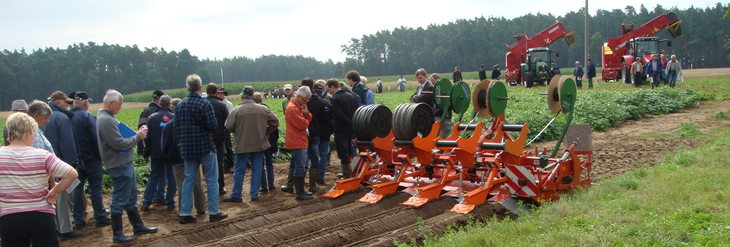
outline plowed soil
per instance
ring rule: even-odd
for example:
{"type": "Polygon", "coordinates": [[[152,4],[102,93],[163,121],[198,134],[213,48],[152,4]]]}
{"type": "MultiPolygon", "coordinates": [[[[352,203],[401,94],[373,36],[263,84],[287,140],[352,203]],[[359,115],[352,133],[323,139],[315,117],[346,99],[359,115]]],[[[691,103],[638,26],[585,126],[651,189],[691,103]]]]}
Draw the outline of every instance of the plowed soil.
{"type": "MultiPolygon", "coordinates": [[[[413,238],[420,238],[427,234],[438,234],[447,226],[465,224],[469,216],[512,217],[511,213],[500,205],[481,205],[468,215],[455,214],[447,211],[458,202],[454,198],[446,197],[430,202],[419,208],[404,207],[397,204],[407,200],[410,195],[398,193],[375,204],[366,204],[355,201],[366,193],[367,189],[347,194],[335,199],[317,199],[304,202],[297,202],[292,194],[280,192],[261,193],[259,202],[250,202],[248,195],[249,174],[244,183],[243,203],[220,202],[221,210],[229,214],[229,218],[220,222],[209,223],[207,217],[198,216],[198,223],[182,225],[177,222],[176,210],[169,211],[163,206],[153,206],[149,212],[141,212],[146,225],[159,227],[159,233],[139,236],[129,245],[140,246],[345,246],[392,246],[394,241],[406,242],[413,238]]],[[[677,138],[673,133],[679,128],[681,123],[693,122],[704,132],[711,132],[714,127],[730,125],[729,119],[715,117],[716,112],[730,110],[730,101],[710,101],[684,112],[660,116],[647,116],[640,120],[627,122],[606,132],[594,132],[592,136],[594,150],[592,179],[597,184],[603,178],[615,176],[633,168],[657,164],[664,155],[672,152],[681,146],[688,148],[696,147],[702,140],[689,138],[677,138]]],[[[98,228],[86,226],[82,237],[62,242],[62,246],[103,246],[112,245],[112,233],[110,227],[98,228]]],[[[334,174],[340,170],[334,161],[327,169],[326,186],[320,186],[321,190],[329,189],[336,179],[334,174]]],[[[287,163],[275,164],[277,187],[285,182],[288,167],[287,163]]],[[[232,180],[231,174],[226,174],[226,190],[230,191],[232,180]]],[[[541,147],[553,148],[554,142],[532,144],[541,147]]],[[[125,234],[132,235],[132,227],[125,222],[125,234]]],[[[108,206],[110,197],[106,194],[104,203],[108,206]]],[[[89,216],[94,215],[89,206],[89,216]]],[[[87,221],[94,222],[91,216],[87,221]]]]}

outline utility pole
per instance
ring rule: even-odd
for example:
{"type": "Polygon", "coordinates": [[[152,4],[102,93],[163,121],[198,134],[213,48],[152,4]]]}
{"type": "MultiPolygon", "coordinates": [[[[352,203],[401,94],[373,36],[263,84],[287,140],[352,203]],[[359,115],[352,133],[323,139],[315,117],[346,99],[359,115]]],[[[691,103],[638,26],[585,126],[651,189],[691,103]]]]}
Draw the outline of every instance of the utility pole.
{"type": "Polygon", "coordinates": [[[223,76],[223,72],[222,68],[220,68],[221,78],[221,83],[222,87],[224,83],[223,76]]]}
{"type": "MultiPolygon", "coordinates": [[[[589,57],[589,48],[588,50],[589,44],[589,23],[588,0],[586,0],[585,3],[585,22],[584,47],[584,59],[583,63],[587,66],[587,61],[589,57]]],[[[585,73],[583,77],[587,79],[587,73],[585,73]]]]}

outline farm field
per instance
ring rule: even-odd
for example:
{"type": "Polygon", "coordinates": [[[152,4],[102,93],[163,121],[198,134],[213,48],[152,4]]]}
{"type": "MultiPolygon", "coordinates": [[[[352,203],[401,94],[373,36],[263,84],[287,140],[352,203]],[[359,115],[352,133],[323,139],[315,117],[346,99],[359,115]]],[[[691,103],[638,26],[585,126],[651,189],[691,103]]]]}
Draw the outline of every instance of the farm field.
{"type": "MultiPolygon", "coordinates": [[[[398,194],[373,205],[354,202],[367,191],[363,190],[335,199],[317,199],[299,204],[291,194],[276,192],[260,195],[261,200],[251,203],[245,192],[243,203],[221,203],[221,210],[230,214],[229,219],[211,224],[201,216],[196,224],[181,225],[177,223],[176,211],[168,211],[158,206],[141,215],[147,225],[161,227],[158,234],[138,236],[135,246],[205,245],[210,246],[266,246],[270,245],[301,246],[345,245],[356,246],[372,245],[381,246],[392,245],[394,241],[407,242],[411,239],[423,237],[423,229],[427,228],[437,234],[451,224],[461,225],[468,221],[470,216],[480,215],[490,217],[502,218],[510,215],[506,209],[497,205],[483,205],[467,216],[445,212],[458,202],[452,198],[442,198],[415,209],[399,206],[410,195],[398,194]]],[[[730,101],[724,99],[730,91],[721,83],[728,79],[727,69],[718,69],[726,72],[705,71],[713,76],[691,77],[689,71],[685,71],[685,87],[698,90],[697,97],[715,96],[716,100],[702,102],[699,106],[685,110],[657,110],[658,115],[644,115],[641,119],[627,118],[610,122],[593,133],[594,163],[592,176],[595,184],[601,184],[602,180],[613,178],[632,169],[655,165],[668,153],[680,146],[687,148],[697,147],[700,143],[699,139],[677,138],[666,133],[672,133],[690,123],[698,126],[701,132],[710,132],[716,128],[728,127],[728,121],[716,116],[730,109],[730,101]]],[[[507,121],[523,119],[539,129],[544,125],[531,123],[551,118],[545,103],[536,97],[529,96],[544,91],[545,87],[526,89],[519,87],[509,87],[510,94],[523,101],[511,103],[507,109],[507,121]],[[511,109],[519,109],[532,106],[540,119],[517,115],[509,116],[511,109]]],[[[84,231],[86,236],[73,240],[62,242],[62,246],[97,245],[111,245],[111,232],[109,228],[85,227],[84,231]]],[[[412,89],[404,93],[376,95],[376,102],[383,102],[391,108],[400,103],[406,102],[411,93],[412,89]]],[[[124,109],[119,118],[129,126],[136,126],[136,118],[147,103],[135,104],[141,108],[132,109],[125,100],[124,109]]],[[[620,94],[639,94],[651,99],[653,93],[639,91],[615,82],[607,83],[601,82],[597,89],[621,90],[620,94]]],[[[579,92],[579,99],[599,100],[608,96],[607,91],[601,90],[590,91],[584,90],[579,92]]],[[[285,183],[288,163],[275,163],[276,186],[285,183]]],[[[340,171],[336,161],[331,161],[327,171],[326,184],[323,188],[327,189],[334,184],[335,178],[332,174],[340,171]]],[[[281,108],[280,99],[268,99],[264,102],[274,109],[281,108]]],[[[554,141],[534,143],[529,149],[534,146],[552,148],[554,141]]],[[[597,121],[587,117],[581,118],[577,112],[575,121],[597,121]]],[[[226,174],[226,190],[230,190],[231,174],[226,174]]],[[[131,234],[131,225],[125,224],[126,233],[131,234]]],[[[248,179],[245,179],[243,191],[248,191],[248,179]]],[[[109,195],[105,194],[105,201],[108,206],[109,195]]]]}

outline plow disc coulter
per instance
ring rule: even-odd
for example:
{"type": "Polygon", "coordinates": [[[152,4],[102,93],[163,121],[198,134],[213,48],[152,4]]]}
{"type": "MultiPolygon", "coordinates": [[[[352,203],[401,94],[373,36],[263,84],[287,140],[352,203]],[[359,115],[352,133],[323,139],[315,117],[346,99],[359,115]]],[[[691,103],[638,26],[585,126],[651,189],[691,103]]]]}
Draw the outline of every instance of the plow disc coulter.
{"type": "Polygon", "coordinates": [[[521,125],[505,125],[505,113],[509,99],[505,82],[485,80],[477,85],[473,92],[462,81],[453,85],[447,80],[440,80],[434,87],[435,104],[459,115],[451,134],[444,138],[438,136],[442,124],[436,120],[432,107],[425,104],[406,103],[397,106],[394,112],[382,105],[370,105],[359,108],[353,118],[353,127],[356,137],[355,144],[360,150],[355,177],[338,181],[323,197],[334,198],[363,187],[372,189],[358,201],[368,203],[375,203],[396,192],[409,193],[411,197],[399,205],[420,207],[429,201],[443,196],[455,198],[460,202],[450,210],[459,213],[468,213],[481,203],[499,203],[516,212],[520,201],[537,204],[556,199],[561,194],[590,186],[591,156],[590,125],[571,125],[577,91],[574,79],[568,76],[556,76],[551,81],[547,94],[549,108],[556,114],[561,113],[567,114],[566,123],[555,147],[549,155],[547,150],[525,150],[529,131],[528,122],[521,125]],[[471,104],[473,108],[473,118],[467,123],[462,121],[471,104]],[[561,158],[555,158],[564,139],[565,143],[561,158]],[[479,121],[488,118],[492,121],[479,121]]]}

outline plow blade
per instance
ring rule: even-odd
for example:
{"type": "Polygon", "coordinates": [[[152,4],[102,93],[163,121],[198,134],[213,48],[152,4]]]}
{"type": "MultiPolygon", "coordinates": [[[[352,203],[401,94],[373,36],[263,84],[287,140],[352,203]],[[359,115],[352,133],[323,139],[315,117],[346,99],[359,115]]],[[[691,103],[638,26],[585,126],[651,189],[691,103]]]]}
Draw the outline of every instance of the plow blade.
{"type": "Polygon", "coordinates": [[[336,198],[347,192],[353,191],[359,188],[362,178],[350,178],[337,181],[335,185],[328,192],[318,197],[322,198],[336,198]]]}
{"type": "Polygon", "coordinates": [[[373,190],[358,200],[358,201],[366,203],[375,203],[381,200],[385,196],[396,192],[398,188],[398,184],[392,181],[388,181],[380,184],[373,185],[373,190]]]}
{"type": "Polygon", "coordinates": [[[420,188],[418,188],[415,195],[410,198],[405,202],[398,204],[404,206],[419,207],[421,206],[430,200],[439,198],[442,190],[446,185],[438,184],[433,184],[420,188]]]}

